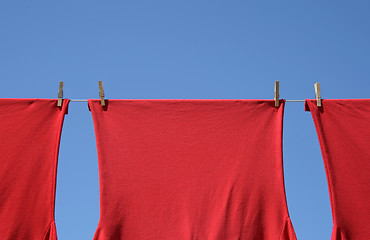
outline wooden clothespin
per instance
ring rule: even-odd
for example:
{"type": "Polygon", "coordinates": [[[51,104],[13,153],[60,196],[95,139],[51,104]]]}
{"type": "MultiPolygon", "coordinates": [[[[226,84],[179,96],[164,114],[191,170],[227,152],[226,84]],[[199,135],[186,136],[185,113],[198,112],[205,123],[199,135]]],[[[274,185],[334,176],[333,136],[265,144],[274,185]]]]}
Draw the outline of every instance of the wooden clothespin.
{"type": "Polygon", "coordinates": [[[57,106],[60,107],[62,106],[63,100],[63,89],[64,83],[62,80],[60,83],[59,81],[59,86],[58,97],[58,101],[57,106]]]}
{"type": "Polygon", "coordinates": [[[317,103],[317,107],[321,107],[322,105],[321,96],[320,83],[316,83],[314,84],[316,97],[317,103]]]}
{"type": "Polygon", "coordinates": [[[103,85],[102,81],[99,81],[99,95],[101,102],[101,104],[104,108],[105,104],[104,95],[103,85]]]}
{"type": "Polygon", "coordinates": [[[275,107],[279,107],[279,81],[275,81],[275,98],[274,96],[275,103],[275,107]]]}

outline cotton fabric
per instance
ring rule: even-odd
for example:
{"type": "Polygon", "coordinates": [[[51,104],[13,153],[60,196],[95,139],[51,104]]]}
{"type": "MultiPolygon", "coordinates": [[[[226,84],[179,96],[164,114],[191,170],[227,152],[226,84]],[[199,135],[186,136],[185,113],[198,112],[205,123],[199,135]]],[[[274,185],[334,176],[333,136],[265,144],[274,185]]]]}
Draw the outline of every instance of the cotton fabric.
{"type": "Polygon", "coordinates": [[[285,101],[280,102],[280,108],[274,107],[274,101],[264,100],[108,100],[103,108],[98,100],[88,100],[94,123],[98,153],[100,188],[100,219],[95,235],[94,240],[221,240],[292,240],[296,238],[288,213],[285,196],[282,161],[282,120],[285,101]]]}
{"type": "Polygon", "coordinates": [[[0,99],[0,240],[57,240],[54,218],[55,187],[59,144],[64,116],[67,112],[69,100],[64,99],[62,107],[57,107],[57,100],[35,99],[0,99]]]}
{"type": "Polygon", "coordinates": [[[362,240],[370,238],[370,206],[369,202],[370,198],[370,150],[369,146],[370,140],[370,100],[325,100],[322,100],[322,107],[317,107],[316,100],[306,100],[306,110],[311,112],[316,128],[324,161],[329,189],[333,219],[333,225],[332,240],[362,240]]]}

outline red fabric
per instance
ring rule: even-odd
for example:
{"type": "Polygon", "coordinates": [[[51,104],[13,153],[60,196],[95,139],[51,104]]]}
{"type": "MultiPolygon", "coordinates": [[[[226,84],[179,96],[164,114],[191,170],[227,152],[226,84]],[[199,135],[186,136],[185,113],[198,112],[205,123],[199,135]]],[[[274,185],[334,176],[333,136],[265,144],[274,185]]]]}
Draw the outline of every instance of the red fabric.
{"type": "Polygon", "coordinates": [[[57,240],[54,219],[54,210],[56,175],[57,161],[60,137],[64,116],[67,112],[69,100],[64,100],[61,108],[57,107],[57,100],[33,99],[0,99],[0,240],[57,240]]]}
{"type": "Polygon", "coordinates": [[[318,135],[320,143],[326,171],[329,188],[334,225],[331,240],[362,240],[370,238],[370,206],[369,202],[370,198],[370,149],[369,145],[370,141],[370,100],[322,100],[322,107],[318,108],[315,100],[306,100],[306,109],[311,111],[318,135]]]}
{"type": "Polygon", "coordinates": [[[285,197],[282,162],[282,123],[284,100],[279,108],[274,108],[274,101],[258,100],[108,100],[104,110],[99,100],[89,100],[89,105],[94,121],[98,152],[100,181],[100,221],[93,240],[110,240],[114,239],[137,240],[287,240],[296,239],[289,217],[285,197]]]}

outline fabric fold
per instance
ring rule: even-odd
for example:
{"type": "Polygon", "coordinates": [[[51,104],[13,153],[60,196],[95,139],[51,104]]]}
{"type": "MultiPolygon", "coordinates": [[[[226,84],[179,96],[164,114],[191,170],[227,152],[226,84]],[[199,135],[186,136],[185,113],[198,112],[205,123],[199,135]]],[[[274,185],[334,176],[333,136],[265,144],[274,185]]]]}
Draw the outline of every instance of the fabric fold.
{"type": "Polygon", "coordinates": [[[55,223],[53,220],[50,224],[44,237],[43,240],[57,240],[56,228],[55,223]]]}
{"type": "Polygon", "coordinates": [[[65,98],[61,107],[57,107],[57,100],[41,99],[0,99],[0,215],[0,240],[11,240],[23,239],[32,240],[57,240],[54,219],[55,191],[59,145],[64,117],[67,113],[69,100],[65,98]]]}
{"type": "Polygon", "coordinates": [[[280,240],[297,240],[295,232],[293,226],[289,217],[288,217],[286,221],[281,235],[280,240]]]}
{"type": "Polygon", "coordinates": [[[334,224],[331,238],[331,240],[352,240],[350,239],[345,237],[345,236],[341,230],[335,225],[334,224]]]}
{"type": "Polygon", "coordinates": [[[295,239],[290,220],[286,222],[288,215],[285,194],[282,161],[282,127],[284,100],[277,109],[273,101],[267,100],[107,100],[104,109],[98,100],[88,100],[94,123],[98,154],[100,191],[100,218],[94,240],[109,240],[114,239],[137,240],[157,239],[166,240],[227,240],[250,239],[256,240],[295,239]]]}

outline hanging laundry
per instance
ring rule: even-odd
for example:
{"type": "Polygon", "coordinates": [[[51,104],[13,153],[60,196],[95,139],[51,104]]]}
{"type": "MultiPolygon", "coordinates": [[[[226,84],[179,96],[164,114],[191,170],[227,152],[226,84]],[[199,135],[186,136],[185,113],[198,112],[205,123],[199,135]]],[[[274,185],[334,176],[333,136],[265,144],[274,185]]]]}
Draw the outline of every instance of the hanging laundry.
{"type": "Polygon", "coordinates": [[[54,211],[56,176],[59,145],[60,138],[64,116],[67,112],[69,100],[64,99],[62,107],[57,107],[57,100],[33,99],[0,99],[0,240],[56,240],[57,238],[54,220],[54,211]]]}
{"type": "Polygon", "coordinates": [[[282,125],[284,105],[283,99],[277,109],[273,100],[106,100],[104,108],[99,100],[88,100],[94,123],[98,153],[100,189],[100,218],[94,240],[110,240],[114,239],[137,240],[233,240],[243,239],[264,240],[292,240],[296,238],[288,213],[285,195],[282,160],[282,125]]]}
{"type": "Polygon", "coordinates": [[[333,219],[333,225],[332,240],[360,240],[369,239],[370,233],[370,206],[369,202],[370,198],[370,150],[369,146],[370,142],[370,100],[325,100],[322,100],[322,107],[317,107],[316,100],[306,100],[306,110],[311,112],[319,139],[328,181],[331,204],[333,219]]]}

